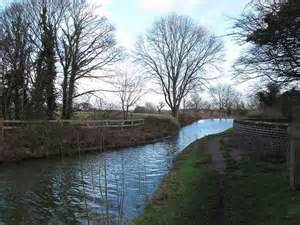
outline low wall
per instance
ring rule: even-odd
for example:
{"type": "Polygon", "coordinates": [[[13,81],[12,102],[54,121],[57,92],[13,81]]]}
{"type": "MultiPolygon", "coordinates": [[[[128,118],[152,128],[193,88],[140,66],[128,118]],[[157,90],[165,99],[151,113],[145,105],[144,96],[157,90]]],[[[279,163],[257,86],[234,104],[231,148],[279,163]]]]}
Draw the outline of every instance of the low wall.
{"type": "Polygon", "coordinates": [[[288,124],[284,123],[263,122],[259,121],[243,120],[235,120],[233,126],[236,139],[238,145],[240,149],[253,152],[261,158],[275,158],[283,160],[287,159],[287,153],[289,148],[288,131],[287,133],[288,124]]]}

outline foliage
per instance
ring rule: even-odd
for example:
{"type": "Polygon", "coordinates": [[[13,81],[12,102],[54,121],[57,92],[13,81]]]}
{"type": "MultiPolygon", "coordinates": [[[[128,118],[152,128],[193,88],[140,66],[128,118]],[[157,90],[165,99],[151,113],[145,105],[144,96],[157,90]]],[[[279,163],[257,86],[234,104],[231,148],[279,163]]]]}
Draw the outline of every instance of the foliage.
{"type": "Polygon", "coordinates": [[[267,80],[291,86],[296,84],[300,79],[299,41],[300,36],[299,32],[300,28],[299,18],[300,2],[292,0],[286,2],[265,0],[256,0],[251,2],[249,9],[244,12],[241,17],[236,20],[234,36],[239,40],[250,45],[246,53],[240,57],[235,66],[238,77],[249,79],[261,77],[267,80]]]}
{"type": "Polygon", "coordinates": [[[276,105],[278,102],[278,98],[280,94],[280,88],[277,84],[273,83],[269,83],[265,91],[260,91],[256,94],[262,108],[267,107],[271,108],[272,107],[276,106],[276,105]]]}
{"type": "Polygon", "coordinates": [[[265,117],[270,117],[270,116],[275,118],[279,116],[286,120],[290,121],[293,119],[294,111],[295,107],[300,104],[300,91],[295,88],[293,88],[284,92],[281,91],[281,87],[278,84],[274,83],[269,83],[266,88],[267,89],[257,92],[255,96],[259,103],[259,107],[265,115],[265,117]],[[269,116],[268,113],[272,113],[269,116]],[[281,115],[276,115],[276,114],[280,114],[281,115]]]}
{"type": "Polygon", "coordinates": [[[121,52],[117,46],[114,34],[115,29],[105,17],[98,15],[92,5],[85,0],[79,1],[73,1],[49,0],[45,1],[33,0],[16,1],[10,4],[0,12],[0,54],[1,58],[0,65],[1,70],[2,96],[1,102],[2,113],[5,119],[18,119],[35,118],[54,119],[58,97],[62,97],[62,118],[70,119],[73,111],[74,99],[84,95],[93,93],[98,90],[89,90],[82,92],[78,91],[79,82],[83,79],[99,78],[95,71],[103,70],[106,66],[111,65],[115,62],[120,60],[121,52]],[[56,85],[62,81],[61,89],[56,85]],[[62,77],[57,77],[57,74],[62,74],[62,77]]]}
{"type": "Polygon", "coordinates": [[[291,89],[291,90],[285,92],[281,95],[279,99],[280,103],[281,111],[283,115],[284,116],[290,120],[293,120],[295,107],[300,104],[300,91],[295,89],[291,89]]]}
{"type": "Polygon", "coordinates": [[[25,11],[24,7],[18,3],[14,3],[4,11],[0,13],[0,51],[1,59],[0,63],[3,87],[2,94],[2,114],[5,119],[20,119],[25,112],[29,102],[29,85],[30,81],[31,57],[33,47],[29,40],[29,24],[26,20],[25,11]]]}
{"type": "Polygon", "coordinates": [[[56,92],[54,84],[56,77],[56,69],[55,62],[56,64],[55,43],[55,38],[56,40],[54,29],[48,17],[47,7],[45,4],[42,9],[40,21],[41,30],[41,49],[39,50],[37,58],[35,63],[36,65],[36,79],[33,88],[32,95],[33,115],[36,119],[37,116],[42,115],[44,111],[44,106],[46,102],[47,108],[46,112],[48,120],[54,119],[54,115],[56,108],[56,92]]]}

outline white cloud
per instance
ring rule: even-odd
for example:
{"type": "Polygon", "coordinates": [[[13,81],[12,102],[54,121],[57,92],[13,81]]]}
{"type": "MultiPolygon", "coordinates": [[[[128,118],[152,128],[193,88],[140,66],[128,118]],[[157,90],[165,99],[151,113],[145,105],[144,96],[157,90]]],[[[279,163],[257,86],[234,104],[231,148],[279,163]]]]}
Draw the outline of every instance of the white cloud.
{"type": "Polygon", "coordinates": [[[100,5],[105,7],[106,5],[110,4],[112,0],[89,0],[89,1],[91,4],[100,5]]]}
{"type": "Polygon", "coordinates": [[[118,29],[116,33],[117,40],[118,40],[120,45],[130,50],[131,49],[134,47],[134,43],[135,39],[132,36],[128,30],[122,30],[118,29]]]}
{"type": "Polygon", "coordinates": [[[173,12],[184,13],[191,12],[194,8],[202,3],[202,0],[136,0],[139,8],[143,10],[148,12],[161,13],[173,12]]]}
{"type": "Polygon", "coordinates": [[[92,4],[95,8],[96,9],[96,13],[102,16],[109,16],[109,15],[106,9],[109,4],[111,4],[112,0],[88,0],[88,2],[92,4]]]}
{"type": "Polygon", "coordinates": [[[168,12],[172,7],[173,0],[141,0],[137,0],[138,6],[140,8],[144,10],[145,11],[153,12],[157,12],[161,13],[164,12],[168,12]]]}

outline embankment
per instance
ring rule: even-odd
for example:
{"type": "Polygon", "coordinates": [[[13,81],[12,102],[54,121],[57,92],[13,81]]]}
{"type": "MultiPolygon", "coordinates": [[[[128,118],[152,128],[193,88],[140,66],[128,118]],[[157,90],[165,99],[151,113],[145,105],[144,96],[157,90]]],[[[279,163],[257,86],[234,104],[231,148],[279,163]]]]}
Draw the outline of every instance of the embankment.
{"type": "Polygon", "coordinates": [[[186,148],[176,161],[173,168],[165,178],[152,199],[146,207],[144,213],[133,222],[134,225],[183,225],[201,224],[214,225],[254,225],[296,225],[300,224],[300,192],[291,190],[289,186],[289,182],[288,167],[286,163],[275,161],[267,161],[258,159],[254,152],[244,151],[236,142],[235,132],[230,130],[221,134],[215,135],[198,140],[186,148]],[[218,175],[210,169],[217,169],[216,164],[221,161],[215,157],[217,152],[224,156],[222,157],[225,164],[222,173],[218,175]],[[215,144],[204,144],[210,142],[215,144]]]}
{"type": "Polygon", "coordinates": [[[212,161],[210,156],[204,151],[207,138],[204,138],[197,141],[188,146],[179,156],[175,162],[171,170],[161,183],[160,187],[152,199],[146,207],[144,213],[133,222],[134,225],[155,225],[162,224],[166,225],[199,224],[209,224],[213,225],[215,220],[219,199],[217,194],[218,190],[218,174],[210,168],[212,161]]]}
{"type": "Polygon", "coordinates": [[[33,158],[41,158],[56,155],[71,155],[86,151],[105,151],[111,149],[115,149],[149,143],[162,138],[176,134],[179,129],[178,123],[174,120],[170,118],[146,117],[145,122],[143,126],[128,128],[104,128],[82,127],[57,123],[47,123],[32,125],[21,128],[6,131],[5,135],[0,139],[0,162],[10,161],[14,161],[33,158]]]}
{"type": "Polygon", "coordinates": [[[192,112],[182,112],[178,114],[178,120],[179,122],[181,127],[183,127],[193,123],[197,121],[198,121],[203,118],[201,113],[197,112],[196,112],[190,111],[192,112]]]}

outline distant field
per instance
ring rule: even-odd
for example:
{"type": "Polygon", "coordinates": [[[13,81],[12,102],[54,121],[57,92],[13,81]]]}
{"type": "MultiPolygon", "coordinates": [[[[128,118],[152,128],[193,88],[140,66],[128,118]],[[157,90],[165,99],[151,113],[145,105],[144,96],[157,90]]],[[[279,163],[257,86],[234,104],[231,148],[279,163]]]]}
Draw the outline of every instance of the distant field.
{"type": "MultiPolygon", "coordinates": [[[[116,119],[123,119],[123,113],[119,111],[115,111],[109,112],[102,111],[100,112],[78,112],[74,113],[74,119],[85,120],[97,120],[116,119]]],[[[160,117],[171,117],[171,116],[168,112],[158,113],[135,113],[131,112],[128,116],[128,119],[139,119],[151,116],[160,117]]]]}
{"type": "MultiPolygon", "coordinates": [[[[109,112],[103,111],[99,112],[76,112],[73,119],[77,120],[122,120],[123,118],[123,113],[120,111],[111,111],[109,112]]],[[[204,118],[210,118],[210,115],[208,115],[202,112],[190,111],[188,112],[180,112],[178,115],[178,120],[181,126],[183,126],[187,125],[204,118]]],[[[136,113],[132,112],[128,114],[128,119],[144,119],[150,117],[152,117],[168,119],[172,118],[170,112],[165,111],[161,113],[136,113]]]]}

